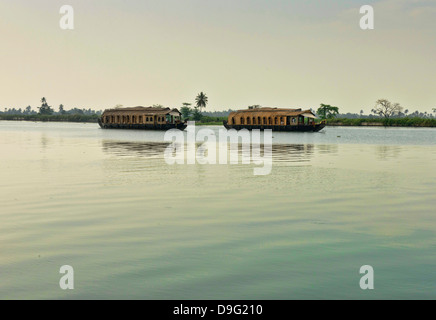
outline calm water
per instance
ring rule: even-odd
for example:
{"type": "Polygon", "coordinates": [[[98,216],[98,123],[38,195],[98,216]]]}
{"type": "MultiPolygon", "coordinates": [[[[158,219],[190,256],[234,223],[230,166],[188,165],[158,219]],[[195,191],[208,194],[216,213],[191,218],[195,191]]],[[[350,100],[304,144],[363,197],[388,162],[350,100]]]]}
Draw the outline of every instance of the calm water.
{"type": "MultiPolygon", "coordinates": [[[[271,175],[253,176],[253,165],[167,165],[164,159],[163,132],[101,130],[94,124],[0,122],[0,299],[71,299],[114,298],[143,299],[363,299],[374,298],[403,299],[436,299],[436,129],[330,128],[316,134],[273,133],[273,165],[271,175]],[[75,290],[63,291],[59,288],[59,267],[70,264],[75,270],[75,290]],[[372,265],[375,271],[375,291],[362,291],[359,286],[361,265],[372,265]]],[[[209,127],[216,131],[221,127],[209,127]]]]}

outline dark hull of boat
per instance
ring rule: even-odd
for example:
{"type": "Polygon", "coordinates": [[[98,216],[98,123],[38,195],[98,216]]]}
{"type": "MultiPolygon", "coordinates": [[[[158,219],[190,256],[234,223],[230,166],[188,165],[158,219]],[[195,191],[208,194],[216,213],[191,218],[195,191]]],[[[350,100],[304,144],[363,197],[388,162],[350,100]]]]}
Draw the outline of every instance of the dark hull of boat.
{"type": "Polygon", "coordinates": [[[326,125],[323,123],[312,125],[290,126],[283,126],[261,125],[228,125],[227,121],[224,121],[223,124],[225,128],[229,130],[231,129],[240,130],[244,129],[251,130],[255,130],[255,129],[263,131],[263,130],[267,130],[287,132],[317,132],[323,129],[326,125]]]}
{"type": "Polygon", "coordinates": [[[100,119],[99,118],[98,122],[101,128],[104,129],[124,129],[145,130],[157,130],[164,131],[172,129],[178,129],[182,131],[186,129],[187,125],[186,123],[170,124],[106,124],[102,123],[100,119]]]}

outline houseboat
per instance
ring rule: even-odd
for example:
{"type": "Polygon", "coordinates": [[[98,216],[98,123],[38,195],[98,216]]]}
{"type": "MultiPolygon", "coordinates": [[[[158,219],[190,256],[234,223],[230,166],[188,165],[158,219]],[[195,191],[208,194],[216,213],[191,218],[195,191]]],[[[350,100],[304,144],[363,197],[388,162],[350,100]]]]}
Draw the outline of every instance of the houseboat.
{"type": "Polygon", "coordinates": [[[117,108],[105,110],[102,115],[98,120],[100,127],[104,129],[128,129],[151,130],[163,130],[176,129],[183,130],[187,127],[187,123],[181,121],[181,113],[176,109],[157,107],[135,107],[131,108],[117,108]]]}
{"type": "Polygon", "coordinates": [[[270,129],[274,131],[303,132],[317,132],[323,129],[326,125],[325,120],[317,123],[315,114],[310,110],[295,109],[251,107],[248,109],[231,112],[228,117],[228,120],[223,123],[227,129],[235,129],[237,130],[246,129],[250,130],[257,129],[263,130],[270,129]]]}

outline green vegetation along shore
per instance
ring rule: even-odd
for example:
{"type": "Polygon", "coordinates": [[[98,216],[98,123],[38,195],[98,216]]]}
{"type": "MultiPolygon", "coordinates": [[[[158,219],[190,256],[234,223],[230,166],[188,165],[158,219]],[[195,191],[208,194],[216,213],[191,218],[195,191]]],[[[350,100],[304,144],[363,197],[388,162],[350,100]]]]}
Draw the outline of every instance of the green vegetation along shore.
{"type": "Polygon", "coordinates": [[[4,114],[0,114],[0,120],[23,121],[29,121],[52,122],[84,122],[97,123],[99,116],[97,115],[72,114],[54,115],[33,114],[29,115],[22,115],[4,114]]]}
{"type": "Polygon", "coordinates": [[[436,119],[429,118],[409,117],[404,117],[402,118],[387,118],[389,119],[381,118],[352,118],[354,119],[346,118],[338,118],[330,119],[326,122],[328,126],[374,126],[397,127],[436,127],[436,119]]]}

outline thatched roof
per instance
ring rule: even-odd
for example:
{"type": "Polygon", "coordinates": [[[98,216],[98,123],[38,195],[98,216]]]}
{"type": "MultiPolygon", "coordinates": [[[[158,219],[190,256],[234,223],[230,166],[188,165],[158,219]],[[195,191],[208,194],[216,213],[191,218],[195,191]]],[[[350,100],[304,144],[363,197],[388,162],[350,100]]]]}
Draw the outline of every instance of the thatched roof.
{"type": "Polygon", "coordinates": [[[166,115],[171,113],[175,113],[180,114],[180,113],[177,108],[172,109],[168,108],[154,107],[145,107],[137,106],[139,107],[120,108],[108,109],[104,111],[103,115],[158,115],[166,115]]]}
{"type": "Polygon", "coordinates": [[[252,109],[241,110],[235,111],[230,113],[229,118],[233,117],[237,118],[238,117],[271,117],[290,116],[294,117],[305,114],[310,114],[315,116],[311,110],[294,109],[282,108],[254,108],[252,109]]]}

